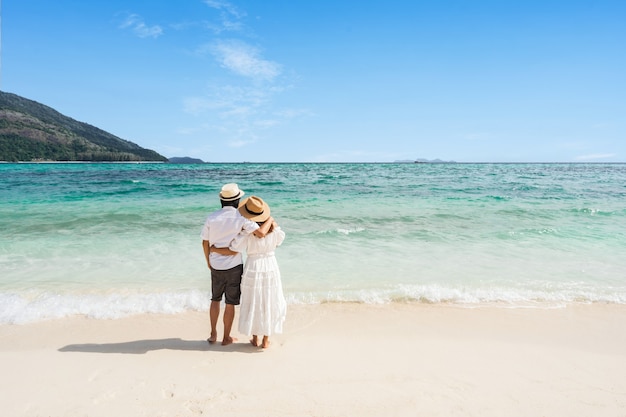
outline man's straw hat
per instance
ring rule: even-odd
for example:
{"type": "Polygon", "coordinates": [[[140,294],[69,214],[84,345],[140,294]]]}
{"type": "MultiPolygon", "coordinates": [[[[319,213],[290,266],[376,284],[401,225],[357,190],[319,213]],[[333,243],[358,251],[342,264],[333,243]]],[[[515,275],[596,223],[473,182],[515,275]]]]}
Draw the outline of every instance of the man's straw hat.
{"type": "Polygon", "coordinates": [[[236,183],[230,183],[223,186],[219,195],[220,199],[224,201],[232,201],[236,200],[240,198],[245,194],[244,191],[240,190],[236,183]]]}

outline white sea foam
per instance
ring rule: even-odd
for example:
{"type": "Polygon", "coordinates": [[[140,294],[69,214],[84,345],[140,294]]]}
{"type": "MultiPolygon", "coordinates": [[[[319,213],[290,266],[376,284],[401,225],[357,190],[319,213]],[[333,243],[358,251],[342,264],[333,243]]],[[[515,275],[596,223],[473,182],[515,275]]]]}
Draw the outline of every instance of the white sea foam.
{"type": "Polygon", "coordinates": [[[529,289],[514,289],[502,287],[484,288],[445,287],[438,285],[399,285],[399,286],[382,290],[378,289],[365,289],[340,291],[306,292],[291,293],[285,294],[289,304],[312,304],[330,302],[354,302],[368,304],[380,304],[414,302],[432,304],[454,304],[460,306],[495,305],[514,307],[529,307],[548,308],[570,304],[593,303],[626,304],[626,293],[623,289],[621,293],[596,291],[589,289],[580,289],[544,291],[529,289]]]}
{"type": "Polygon", "coordinates": [[[335,234],[348,235],[356,233],[364,232],[366,229],[361,227],[356,227],[354,228],[338,228],[330,230],[325,230],[317,232],[315,233],[320,234],[335,234]]]}
{"type": "Polygon", "coordinates": [[[0,294],[0,323],[19,324],[76,316],[82,316],[95,319],[116,319],[129,316],[148,313],[167,314],[175,314],[187,311],[203,311],[208,310],[210,299],[206,293],[195,290],[170,293],[164,293],[143,294],[139,293],[119,294],[68,294],[40,293],[20,294],[14,293],[0,294]]]}
{"type": "MultiPolygon", "coordinates": [[[[612,293],[580,289],[544,291],[528,289],[494,288],[480,288],[446,287],[438,285],[399,285],[393,288],[381,289],[372,289],[309,291],[286,292],[287,304],[310,304],[352,302],[368,304],[406,303],[451,304],[464,307],[471,307],[488,305],[510,307],[554,308],[571,304],[590,303],[626,304],[626,292],[612,293]]],[[[9,293],[0,294],[0,324],[20,324],[76,316],[82,316],[94,319],[117,319],[129,316],[149,313],[160,314],[176,314],[188,311],[208,311],[210,300],[208,292],[196,290],[148,293],[131,292],[115,293],[63,294],[47,292],[9,293]]]]}

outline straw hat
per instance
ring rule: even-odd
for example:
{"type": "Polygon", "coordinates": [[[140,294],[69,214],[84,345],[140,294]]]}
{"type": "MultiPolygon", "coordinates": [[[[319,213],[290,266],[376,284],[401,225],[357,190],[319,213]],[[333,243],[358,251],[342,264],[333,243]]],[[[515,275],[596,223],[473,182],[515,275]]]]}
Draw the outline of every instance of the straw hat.
{"type": "Polygon", "coordinates": [[[223,186],[219,195],[221,200],[226,201],[232,201],[236,200],[240,198],[245,194],[244,191],[240,190],[236,183],[230,183],[223,186]]]}
{"type": "Polygon", "coordinates": [[[270,207],[259,197],[255,196],[251,196],[241,202],[238,209],[242,216],[251,220],[255,222],[263,222],[267,220],[270,216],[270,207]]]}

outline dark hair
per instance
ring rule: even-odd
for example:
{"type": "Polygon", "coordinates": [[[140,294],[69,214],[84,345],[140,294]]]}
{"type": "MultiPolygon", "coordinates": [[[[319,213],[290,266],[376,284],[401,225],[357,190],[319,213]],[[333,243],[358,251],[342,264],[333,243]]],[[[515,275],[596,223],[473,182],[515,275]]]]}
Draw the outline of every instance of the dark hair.
{"type": "MultiPolygon", "coordinates": [[[[269,234],[269,233],[273,232],[274,229],[274,225],[272,224],[269,229],[267,233],[269,234]]],[[[267,219],[266,221],[258,222],[256,223],[260,226],[261,226],[265,223],[266,223],[267,219]]]]}
{"type": "Polygon", "coordinates": [[[236,199],[236,200],[229,201],[219,200],[221,201],[221,205],[222,207],[231,206],[237,208],[239,207],[240,199],[236,199]]]}

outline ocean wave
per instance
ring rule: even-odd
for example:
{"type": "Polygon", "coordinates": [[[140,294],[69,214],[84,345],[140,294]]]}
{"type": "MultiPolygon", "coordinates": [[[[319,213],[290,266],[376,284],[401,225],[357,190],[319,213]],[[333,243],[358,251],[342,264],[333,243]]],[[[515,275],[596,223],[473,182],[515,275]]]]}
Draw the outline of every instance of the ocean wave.
{"type": "Polygon", "coordinates": [[[339,234],[344,235],[348,235],[363,232],[367,229],[359,227],[354,227],[356,228],[338,228],[329,230],[325,230],[316,232],[316,234],[328,234],[335,235],[339,234]]]}
{"type": "Polygon", "coordinates": [[[31,293],[20,294],[16,293],[0,294],[0,324],[22,324],[69,317],[74,316],[82,316],[93,319],[117,319],[134,315],[151,313],[160,314],[175,314],[187,311],[204,311],[209,309],[210,297],[206,292],[195,290],[188,291],[153,293],[143,293],[83,294],[31,293]]]}
{"type": "Polygon", "coordinates": [[[368,304],[409,303],[440,304],[449,304],[461,306],[500,305],[511,307],[533,307],[549,308],[571,304],[586,304],[595,303],[618,304],[626,304],[626,292],[603,292],[586,289],[566,288],[556,291],[504,288],[478,288],[474,289],[447,287],[435,285],[402,285],[384,290],[373,289],[369,290],[337,291],[314,293],[298,293],[286,294],[289,304],[312,304],[319,303],[352,302],[368,304]]]}
{"type": "MultiPolygon", "coordinates": [[[[588,288],[564,287],[557,291],[507,288],[479,288],[447,287],[436,285],[399,285],[393,288],[381,289],[337,290],[301,292],[286,292],[285,296],[289,305],[309,305],[329,303],[355,303],[370,304],[413,303],[453,305],[462,307],[495,306],[511,308],[550,308],[561,307],[572,304],[587,304],[598,303],[626,305],[626,291],[595,291],[588,288]]],[[[210,304],[210,297],[207,292],[194,289],[168,292],[142,293],[137,292],[95,293],[82,294],[78,293],[62,294],[49,292],[7,293],[0,294],[0,324],[23,324],[79,316],[91,319],[118,319],[139,314],[177,314],[190,311],[208,311],[210,304]]]]}

